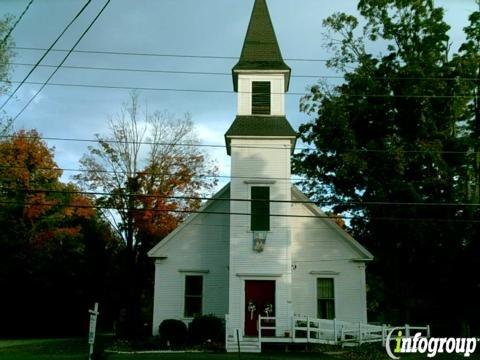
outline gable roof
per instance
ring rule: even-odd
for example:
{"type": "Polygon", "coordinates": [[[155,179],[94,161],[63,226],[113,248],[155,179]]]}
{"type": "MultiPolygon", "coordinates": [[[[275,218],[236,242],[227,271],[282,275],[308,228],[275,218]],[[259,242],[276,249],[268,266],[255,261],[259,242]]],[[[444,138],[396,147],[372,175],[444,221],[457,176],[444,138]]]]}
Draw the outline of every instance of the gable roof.
{"type": "Polygon", "coordinates": [[[237,91],[237,71],[242,70],[275,70],[284,71],[288,73],[286,84],[286,88],[288,88],[288,80],[291,70],[289,66],[284,62],[276,36],[266,2],[266,0],[255,0],[248,28],[244,42],[240,58],[237,64],[232,69],[235,91],[237,91]]]}
{"type": "Polygon", "coordinates": [[[295,141],[298,136],[288,121],[285,116],[252,116],[237,116],[230,127],[225,134],[227,152],[230,156],[231,151],[230,140],[231,137],[240,136],[257,136],[280,137],[290,137],[294,139],[292,149],[294,149],[295,141]]]}
{"type": "MultiPolygon", "coordinates": [[[[150,257],[157,257],[156,254],[158,250],[162,248],[184,228],[199,216],[203,214],[201,213],[204,211],[218,199],[222,198],[226,193],[230,191],[230,183],[228,183],[213,196],[211,200],[206,201],[196,212],[191,214],[187,217],[183,223],[176,228],[168,235],[154,246],[147,254],[150,257]]],[[[226,197],[229,198],[229,196],[226,197]]]]}
{"type": "MultiPolygon", "coordinates": [[[[304,205],[317,216],[325,217],[317,220],[325,222],[343,238],[360,256],[358,259],[351,259],[358,261],[369,261],[373,260],[373,255],[347,232],[338,226],[334,220],[326,217],[326,215],[319,207],[312,203],[304,203],[304,205]]],[[[230,182],[220,190],[198,210],[198,212],[194,213],[187,217],[185,221],[161,241],[154,246],[148,253],[148,257],[158,257],[157,252],[173,239],[177,234],[205,211],[216,201],[223,198],[229,198],[230,186],[230,182]]],[[[299,199],[299,200],[309,202],[310,200],[307,196],[300,191],[296,186],[292,185],[292,195],[299,199]]]]}
{"type": "Polygon", "coordinates": [[[325,213],[307,197],[304,193],[299,190],[296,186],[292,185],[292,194],[302,201],[309,202],[303,204],[312,211],[316,215],[324,218],[320,219],[325,222],[345,239],[349,245],[361,255],[361,258],[357,259],[351,259],[358,261],[372,261],[374,257],[369,251],[351,236],[348,232],[343,229],[331,218],[327,218],[325,213]]]}

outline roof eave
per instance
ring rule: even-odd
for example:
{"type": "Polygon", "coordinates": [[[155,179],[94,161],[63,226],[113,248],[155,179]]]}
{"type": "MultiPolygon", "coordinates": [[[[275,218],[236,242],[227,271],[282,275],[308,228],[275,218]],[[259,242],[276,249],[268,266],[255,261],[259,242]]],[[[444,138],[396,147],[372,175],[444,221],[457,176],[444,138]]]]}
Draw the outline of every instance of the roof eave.
{"type": "Polygon", "coordinates": [[[227,155],[231,155],[231,148],[230,143],[231,143],[230,139],[239,139],[244,138],[253,139],[258,138],[279,139],[291,139],[291,154],[293,154],[295,149],[298,136],[271,136],[239,135],[225,135],[225,141],[226,145],[227,155]]]}

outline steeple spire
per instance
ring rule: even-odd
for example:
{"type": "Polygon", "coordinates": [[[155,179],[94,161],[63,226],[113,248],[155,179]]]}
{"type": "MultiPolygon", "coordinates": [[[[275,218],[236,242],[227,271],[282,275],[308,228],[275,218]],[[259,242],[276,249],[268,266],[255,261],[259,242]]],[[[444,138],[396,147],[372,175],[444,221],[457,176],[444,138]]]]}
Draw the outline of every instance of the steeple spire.
{"type": "Polygon", "coordinates": [[[285,90],[287,91],[291,69],[284,62],[277,40],[267,5],[266,0],[255,0],[255,1],[239,61],[232,69],[235,91],[237,91],[238,85],[238,72],[244,70],[248,71],[269,70],[275,70],[287,73],[286,74],[285,90]]]}

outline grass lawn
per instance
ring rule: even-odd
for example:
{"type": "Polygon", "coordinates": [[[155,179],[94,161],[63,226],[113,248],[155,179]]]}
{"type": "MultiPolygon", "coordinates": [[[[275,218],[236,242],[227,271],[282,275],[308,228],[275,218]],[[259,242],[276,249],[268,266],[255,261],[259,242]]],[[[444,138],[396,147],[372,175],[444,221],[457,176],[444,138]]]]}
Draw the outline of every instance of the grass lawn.
{"type": "MultiPolygon", "coordinates": [[[[0,340],[0,360],[87,360],[88,350],[86,339],[75,338],[73,339],[33,339],[11,340],[0,340]]],[[[349,352],[339,355],[330,355],[319,353],[274,353],[252,354],[241,354],[240,360],[285,360],[289,359],[296,360],[353,360],[355,359],[370,360],[388,359],[387,355],[381,350],[370,352],[367,347],[361,351],[357,352],[349,352]]],[[[159,354],[109,354],[107,360],[226,360],[237,360],[239,355],[233,354],[191,353],[163,353],[159,354]]],[[[436,357],[433,359],[464,359],[463,356],[446,355],[436,357]]],[[[428,359],[425,355],[401,356],[402,359],[428,359]]],[[[480,349],[478,349],[470,359],[480,359],[480,349]]]]}

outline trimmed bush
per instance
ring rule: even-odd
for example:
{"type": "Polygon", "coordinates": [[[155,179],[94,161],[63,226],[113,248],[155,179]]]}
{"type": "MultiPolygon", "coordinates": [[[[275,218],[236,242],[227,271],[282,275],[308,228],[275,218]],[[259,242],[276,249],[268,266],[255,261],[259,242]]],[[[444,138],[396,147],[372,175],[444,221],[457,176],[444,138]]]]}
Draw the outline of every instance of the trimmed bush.
{"type": "Polygon", "coordinates": [[[187,337],[187,328],[184,322],[174,319],[166,319],[160,324],[159,329],[159,333],[161,340],[173,347],[180,347],[185,345],[187,337]]]}
{"type": "Polygon", "coordinates": [[[225,339],[224,340],[225,334],[224,321],[220,318],[214,315],[203,315],[201,316],[195,317],[189,326],[189,337],[190,341],[194,344],[224,343],[225,339]]]}

